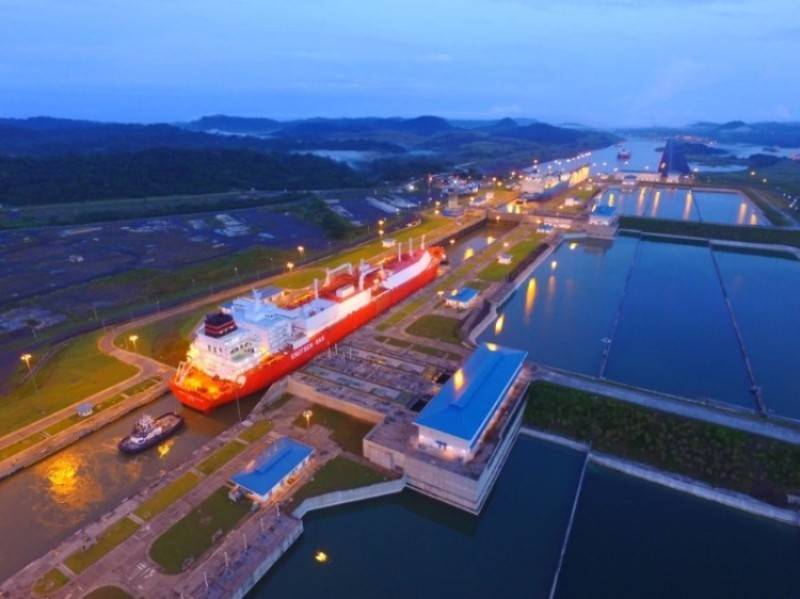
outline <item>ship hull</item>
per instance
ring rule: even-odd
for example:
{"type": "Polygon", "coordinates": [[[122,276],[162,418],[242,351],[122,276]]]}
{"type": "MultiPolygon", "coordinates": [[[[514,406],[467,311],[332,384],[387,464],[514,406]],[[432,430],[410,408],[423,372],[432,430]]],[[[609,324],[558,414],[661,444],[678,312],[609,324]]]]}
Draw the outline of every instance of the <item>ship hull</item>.
{"type": "Polygon", "coordinates": [[[394,288],[374,297],[370,303],[322,331],[299,348],[290,352],[285,352],[263,363],[246,374],[245,381],[235,389],[210,397],[200,392],[189,390],[182,387],[173,380],[169,382],[171,390],[182,404],[202,412],[209,412],[221,406],[245,397],[264,389],[276,381],[304,365],[321,352],[327,349],[434,280],[437,275],[439,260],[432,260],[431,265],[415,277],[394,288]]]}

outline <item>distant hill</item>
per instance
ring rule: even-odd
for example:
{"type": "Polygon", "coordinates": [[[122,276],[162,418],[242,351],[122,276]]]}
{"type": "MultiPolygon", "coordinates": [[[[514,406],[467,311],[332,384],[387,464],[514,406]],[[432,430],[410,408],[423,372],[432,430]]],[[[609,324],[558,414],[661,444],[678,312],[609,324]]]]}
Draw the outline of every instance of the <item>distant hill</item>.
{"type": "Polygon", "coordinates": [[[211,115],[183,124],[185,128],[192,130],[208,132],[224,132],[257,135],[266,135],[271,133],[283,126],[281,122],[275,119],[265,118],[242,117],[222,115],[211,115]]]}
{"type": "Polygon", "coordinates": [[[704,137],[724,143],[737,143],[768,146],[790,147],[800,147],[800,123],[792,122],[763,122],[749,123],[739,120],[722,123],[717,123],[705,121],[699,122],[683,127],[652,127],[627,130],[629,134],[640,134],[664,136],[691,135],[704,137]]]}
{"type": "Polygon", "coordinates": [[[322,189],[365,185],[365,180],[344,164],[308,154],[263,153],[246,150],[190,150],[161,148],[129,153],[71,155],[30,158],[16,158],[0,157],[0,203],[11,206],[77,202],[89,200],[208,193],[255,189],[264,190],[322,189]]]}
{"type": "Polygon", "coordinates": [[[282,122],[274,119],[211,114],[184,124],[144,124],[106,123],[41,117],[26,119],[0,119],[0,204],[56,202],[224,191],[235,189],[287,189],[343,187],[397,181],[462,165],[487,172],[500,172],[532,161],[562,157],[612,144],[619,139],[610,133],[554,126],[529,119],[506,118],[460,126],[441,117],[428,115],[411,118],[316,118],[282,122]],[[358,171],[326,158],[300,154],[327,151],[358,164],[358,171]]]}

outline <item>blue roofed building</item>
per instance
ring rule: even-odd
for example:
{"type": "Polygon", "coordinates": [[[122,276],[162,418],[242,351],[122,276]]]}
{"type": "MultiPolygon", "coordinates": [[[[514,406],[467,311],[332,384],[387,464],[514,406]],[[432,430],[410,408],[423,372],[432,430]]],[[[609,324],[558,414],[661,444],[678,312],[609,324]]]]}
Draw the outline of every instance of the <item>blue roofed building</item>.
{"type": "Polygon", "coordinates": [[[618,221],[618,215],[616,207],[606,204],[598,204],[592,211],[589,216],[589,224],[599,226],[613,226],[618,221]]]}
{"type": "Polygon", "coordinates": [[[443,456],[468,461],[475,455],[486,432],[490,429],[494,418],[513,386],[523,367],[528,352],[501,347],[494,344],[486,344],[478,347],[463,365],[454,374],[414,420],[418,430],[417,442],[420,447],[437,452],[443,456]]]}
{"type": "Polygon", "coordinates": [[[233,476],[231,480],[253,499],[263,502],[268,501],[291,477],[299,472],[309,461],[313,452],[313,448],[285,436],[271,445],[267,449],[261,456],[249,463],[245,470],[233,476]]]}
{"type": "Polygon", "coordinates": [[[462,310],[469,309],[477,302],[479,295],[479,291],[469,287],[463,287],[445,298],[445,304],[450,307],[462,310]]]}

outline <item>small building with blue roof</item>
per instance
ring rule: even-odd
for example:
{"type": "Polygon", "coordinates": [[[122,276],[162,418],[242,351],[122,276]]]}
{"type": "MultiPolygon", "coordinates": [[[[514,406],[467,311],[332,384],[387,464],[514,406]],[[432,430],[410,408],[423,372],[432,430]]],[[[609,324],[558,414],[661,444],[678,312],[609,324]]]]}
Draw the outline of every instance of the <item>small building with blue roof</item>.
{"type": "Polygon", "coordinates": [[[618,215],[616,207],[606,204],[598,204],[592,211],[589,216],[589,225],[606,226],[612,226],[618,221],[618,215]]]}
{"type": "Polygon", "coordinates": [[[414,420],[418,430],[417,442],[420,447],[437,452],[444,457],[450,457],[468,461],[474,456],[500,407],[508,396],[522,369],[528,352],[498,346],[492,343],[479,346],[414,420]]]}
{"type": "Polygon", "coordinates": [[[479,291],[473,288],[467,287],[463,287],[445,298],[445,304],[449,307],[461,310],[469,309],[477,302],[479,295],[479,291]]]}
{"type": "Polygon", "coordinates": [[[263,502],[268,501],[290,478],[301,470],[310,460],[313,451],[311,447],[285,436],[274,443],[260,456],[251,462],[245,470],[233,476],[231,480],[253,499],[263,502]]]}

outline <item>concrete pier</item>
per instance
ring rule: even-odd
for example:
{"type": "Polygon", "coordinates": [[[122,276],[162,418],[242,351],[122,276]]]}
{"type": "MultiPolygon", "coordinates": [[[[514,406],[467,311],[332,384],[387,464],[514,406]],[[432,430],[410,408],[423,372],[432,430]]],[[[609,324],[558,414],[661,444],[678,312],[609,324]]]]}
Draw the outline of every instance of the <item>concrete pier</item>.
{"type": "Polygon", "coordinates": [[[554,575],[549,595],[549,599],[554,599],[556,595],[558,581],[563,564],[571,533],[577,508],[580,498],[591,453],[589,452],[585,456],[570,514],[560,552],[557,566],[554,575]]]}

